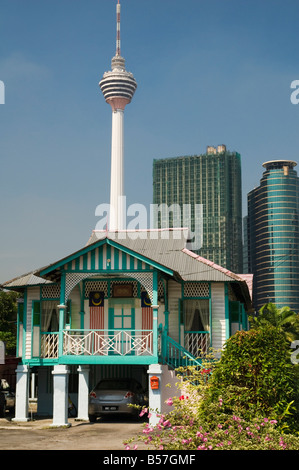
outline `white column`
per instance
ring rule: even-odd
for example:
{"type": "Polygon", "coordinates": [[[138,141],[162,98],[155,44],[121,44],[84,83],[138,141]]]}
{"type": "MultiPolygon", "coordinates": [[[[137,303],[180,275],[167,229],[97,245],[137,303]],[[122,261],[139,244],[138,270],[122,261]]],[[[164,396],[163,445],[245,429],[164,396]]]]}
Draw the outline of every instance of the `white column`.
{"type": "Polygon", "coordinates": [[[151,417],[149,419],[149,424],[154,426],[158,423],[160,418],[157,414],[159,415],[162,410],[162,378],[163,370],[161,364],[151,364],[148,369],[149,379],[149,408],[151,413],[151,417]],[[157,376],[159,380],[159,388],[155,390],[151,389],[151,377],[157,376]]]}
{"type": "Polygon", "coordinates": [[[13,421],[29,421],[28,414],[29,387],[29,374],[30,370],[27,365],[18,365],[16,372],[16,395],[15,414],[15,418],[13,418],[13,421]]]}
{"type": "Polygon", "coordinates": [[[89,367],[85,366],[79,366],[78,371],[79,378],[78,385],[78,415],[77,420],[88,421],[88,412],[89,390],[89,367]]]}
{"type": "Polygon", "coordinates": [[[123,205],[124,187],[124,171],[123,167],[124,151],[124,109],[117,109],[112,112],[112,133],[111,156],[111,176],[110,199],[110,211],[109,230],[119,230],[124,229],[124,209],[123,205]]]}
{"type": "Polygon", "coordinates": [[[56,365],[52,371],[53,377],[53,420],[52,427],[71,426],[68,422],[68,381],[69,371],[67,365],[56,365]]]}

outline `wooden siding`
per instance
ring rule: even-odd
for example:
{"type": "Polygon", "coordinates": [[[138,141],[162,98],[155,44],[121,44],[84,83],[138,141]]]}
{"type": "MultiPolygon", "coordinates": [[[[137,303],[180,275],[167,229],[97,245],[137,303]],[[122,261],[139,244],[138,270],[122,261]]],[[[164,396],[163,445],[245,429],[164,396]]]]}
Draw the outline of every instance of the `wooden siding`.
{"type": "Polygon", "coordinates": [[[224,283],[212,283],[211,286],[212,312],[212,345],[213,349],[218,350],[222,348],[226,338],[225,325],[225,287],[224,283]]]}
{"type": "Polygon", "coordinates": [[[176,341],[179,342],[179,299],[181,299],[182,292],[181,289],[181,284],[174,281],[169,281],[168,286],[168,298],[169,320],[169,336],[176,341]]]}
{"type": "Polygon", "coordinates": [[[32,355],[32,302],[35,300],[40,300],[40,288],[38,287],[31,287],[33,288],[28,288],[27,295],[27,301],[26,318],[26,322],[25,345],[25,359],[31,359],[32,355]]]}

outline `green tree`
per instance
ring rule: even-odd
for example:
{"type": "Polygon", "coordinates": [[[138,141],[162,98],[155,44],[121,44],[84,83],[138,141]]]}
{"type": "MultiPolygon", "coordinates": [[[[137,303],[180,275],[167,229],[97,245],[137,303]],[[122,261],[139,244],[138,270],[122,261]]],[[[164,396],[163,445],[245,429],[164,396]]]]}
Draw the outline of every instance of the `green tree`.
{"type": "Polygon", "coordinates": [[[250,419],[254,416],[267,416],[279,421],[280,426],[287,426],[293,429],[298,417],[298,379],[295,366],[290,361],[291,350],[281,330],[269,324],[246,331],[240,331],[226,341],[225,347],[209,381],[209,385],[203,409],[205,413],[205,404],[216,403],[220,398],[225,404],[227,413],[237,413],[245,419],[250,419]]]}
{"type": "Polygon", "coordinates": [[[16,349],[16,333],[17,311],[17,299],[19,298],[19,294],[15,292],[0,291],[0,340],[5,342],[6,346],[6,354],[15,355],[16,349]]]}
{"type": "Polygon", "coordinates": [[[275,327],[284,334],[286,338],[289,343],[299,338],[299,317],[297,313],[290,309],[290,307],[286,306],[279,308],[273,303],[266,303],[260,310],[256,317],[251,316],[249,320],[250,320],[251,326],[253,328],[269,325],[269,324],[275,327]]]}

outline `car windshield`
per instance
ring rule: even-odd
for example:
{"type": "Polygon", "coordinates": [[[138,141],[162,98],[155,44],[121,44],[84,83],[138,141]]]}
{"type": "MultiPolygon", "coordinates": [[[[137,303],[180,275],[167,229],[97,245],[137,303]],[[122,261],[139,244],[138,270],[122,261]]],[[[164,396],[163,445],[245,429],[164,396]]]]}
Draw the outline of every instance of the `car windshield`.
{"type": "Polygon", "coordinates": [[[108,390],[106,389],[115,390],[130,390],[131,387],[132,389],[132,383],[129,381],[122,381],[118,379],[119,380],[104,380],[99,382],[96,387],[96,390],[108,390]]]}

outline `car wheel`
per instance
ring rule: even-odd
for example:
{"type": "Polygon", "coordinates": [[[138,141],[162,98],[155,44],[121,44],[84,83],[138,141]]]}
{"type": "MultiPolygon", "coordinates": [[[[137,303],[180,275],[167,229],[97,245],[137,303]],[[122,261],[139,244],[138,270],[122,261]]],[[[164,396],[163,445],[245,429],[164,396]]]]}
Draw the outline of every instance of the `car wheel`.
{"type": "Polygon", "coordinates": [[[92,423],[96,422],[97,418],[95,415],[89,415],[89,421],[92,423]]]}

